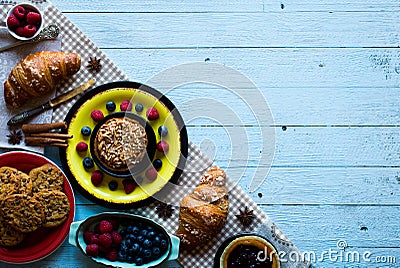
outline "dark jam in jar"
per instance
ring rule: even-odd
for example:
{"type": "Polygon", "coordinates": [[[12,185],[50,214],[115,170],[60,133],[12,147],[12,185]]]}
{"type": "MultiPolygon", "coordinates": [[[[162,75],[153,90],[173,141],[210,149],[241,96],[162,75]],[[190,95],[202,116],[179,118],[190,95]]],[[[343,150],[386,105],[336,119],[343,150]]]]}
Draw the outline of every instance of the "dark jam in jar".
{"type": "Polygon", "coordinates": [[[245,245],[241,244],[236,247],[228,256],[228,268],[272,268],[272,261],[269,256],[265,256],[265,250],[252,245],[245,245]]]}

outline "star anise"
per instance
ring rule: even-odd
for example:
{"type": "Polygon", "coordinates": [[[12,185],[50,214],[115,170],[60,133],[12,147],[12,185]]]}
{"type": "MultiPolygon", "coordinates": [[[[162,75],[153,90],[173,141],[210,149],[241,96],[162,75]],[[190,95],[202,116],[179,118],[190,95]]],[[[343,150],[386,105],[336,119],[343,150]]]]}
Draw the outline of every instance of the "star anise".
{"type": "Polygon", "coordinates": [[[161,218],[166,219],[172,216],[172,214],[174,210],[172,206],[172,205],[160,202],[157,206],[156,209],[157,213],[161,218]]]}
{"type": "Polygon", "coordinates": [[[240,222],[243,226],[248,227],[253,221],[255,217],[255,216],[252,209],[251,211],[246,205],[244,209],[245,210],[239,210],[240,212],[240,214],[236,215],[236,216],[240,222]]]}
{"type": "Polygon", "coordinates": [[[87,68],[91,71],[99,72],[102,66],[100,62],[101,62],[101,59],[99,59],[96,57],[90,57],[89,60],[89,64],[88,62],[87,68]]]}
{"type": "Polygon", "coordinates": [[[20,144],[22,139],[22,134],[21,130],[13,130],[7,135],[8,139],[8,143],[13,145],[20,144]]]}

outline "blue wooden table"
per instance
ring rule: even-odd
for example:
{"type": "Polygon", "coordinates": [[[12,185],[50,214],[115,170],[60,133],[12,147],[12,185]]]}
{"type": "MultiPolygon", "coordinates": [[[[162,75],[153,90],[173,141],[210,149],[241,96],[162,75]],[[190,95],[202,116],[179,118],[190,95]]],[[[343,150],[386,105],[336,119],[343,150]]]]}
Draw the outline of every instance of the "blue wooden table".
{"type": "MultiPolygon", "coordinates": [[[[242,96],[208,85],[184,84],[185,94],[180,90],[172,90],[166,95],[186,114],[192,107],[179,106],[189,100],[209,96],[231,108],[240,120],[227,114],[212,115],[212,107],[204,106],[196,111],[201,118],[190,118],[187,122],[189,138],[222,167],[227,169],[230,177],[240,179],[239,183],[300,250],[308,254],[316,267],[400,267],[400,225],[398,221],[400,210],[400,134],[399,129],[400,105],[400,4],[398,0],[375,1],[369,0],[339,1],[332,0],[282,1],[271,0],[217,1],[204,0],[199,3],[185,0],[161,1],[152,0],[138,1],[92,1],[52,0],[54,4],[113,60],[133,81],[146,82],[161,71],[184,63],[199,62],[217,63],[232,68],[250,79],[263,94],[273,116],[273,124],[261,125],[255,118],[265,105],[263,100],[248,108],[242,96]],[[274,146],[273,163],[260,163],[264,146],[274,146]],[[273,142],[259,138],[260,128],[274,128],[275,138],[273,142]],[[255,174],[265,174],[261,185],[252,190],[249,185],[255,174]],[[248,139],[246,146],[235,143],[238,133],[244,133],[248,139]],[[345,247],[349,255],[328,254],[345,247]]],[[[52,255],[27,267],[97,267],[66,242],[52,255]]],[[[83,219],[90,215],[107,210],[88,201],[76,192],[76,220],[83,219]]],[[[0,267],[15,267],[1,263],[0,267]]]]}

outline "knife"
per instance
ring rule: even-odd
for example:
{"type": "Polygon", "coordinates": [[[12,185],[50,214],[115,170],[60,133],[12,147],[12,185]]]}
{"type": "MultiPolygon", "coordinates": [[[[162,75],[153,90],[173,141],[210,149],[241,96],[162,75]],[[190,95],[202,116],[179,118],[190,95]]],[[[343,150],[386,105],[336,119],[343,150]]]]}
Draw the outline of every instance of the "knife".
{"type": "Polygon", "coordinates": [[[24,122],[28,119],[34,116],[39,114],[44,111],[52,108],[70,99],[83,92],[89,88],[95,83],[95,79],[93,78],[76,88],[65,93],[37,107],[23,112],[12,117],[7,123],[8,126],[12,126],[20,124],[24,122]]]}

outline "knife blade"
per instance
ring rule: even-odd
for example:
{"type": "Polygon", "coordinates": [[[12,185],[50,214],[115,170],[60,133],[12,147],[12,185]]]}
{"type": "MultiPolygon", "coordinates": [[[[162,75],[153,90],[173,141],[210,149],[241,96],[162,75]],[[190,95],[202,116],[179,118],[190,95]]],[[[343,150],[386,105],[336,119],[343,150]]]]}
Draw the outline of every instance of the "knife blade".
{"type": "Polygon", "coordinates": [[[83,92],[89,88],[95,83],[95,79],[93,78],[78,87],[67,92],[37,107],[23,112],[12,117],[7,123],[8,126],[13,126],[21,124],[32,117],[39,114],[44,111],[53,108],[62,103],[70,99],[83,92]]]}

